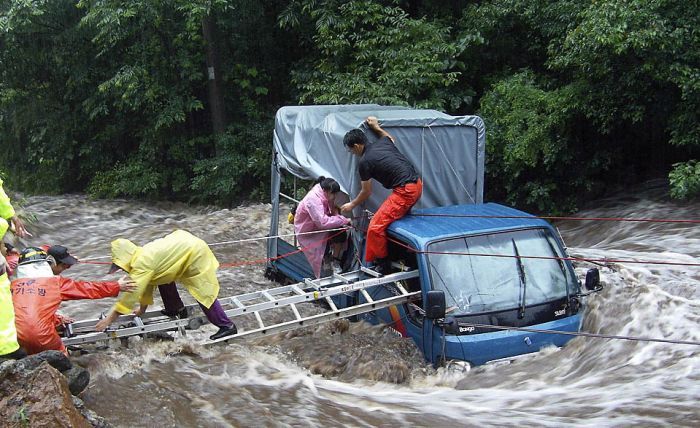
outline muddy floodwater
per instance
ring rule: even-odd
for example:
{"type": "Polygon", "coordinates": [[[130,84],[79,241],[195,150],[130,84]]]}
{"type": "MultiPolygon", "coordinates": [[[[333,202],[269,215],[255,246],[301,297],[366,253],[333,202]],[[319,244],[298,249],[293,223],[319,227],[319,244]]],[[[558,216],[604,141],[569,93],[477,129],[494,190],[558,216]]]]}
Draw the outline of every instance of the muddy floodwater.
{"type": "MultiPolygon", "coordinates": [[[[75,358],[92,372],[92,382],[82,396],[88,406],[117,427],[154,426],[214,427],[247,426],[563,426],[700,426],[700,346],[577,337],[562,349],[546,349],[508,364],[488,365],[461,372],[434,368],[424,361],[410,339],[401,339],[382,328],[360,323],[337,322],[260,340],[209,347],[200,346],[204,338],[216,331],[210,324],[173,341],[132,338],[126,347],[117,342],[87,349],[89,353],[75,358]]],[[[140,245],[182,227],[210,243],[221,264],[238,264],[265,258],[264,240],[224,244],[268,234],[270,205],[249,205],[230,210],[114,200],[91,200],[79,195],[28,198],[25,208],[38,216],[28,244],[63,244],[82,259],[106,263],[111,239],[125,236],[140,245]]],[[[587,298],[583,331],[611,335],[649,337],[700,342],[700,267],[616,262],[600,269],[605,291],[587,298]]],[[[583,258],[700,263],[700,224],[569,220],[556,223],[571,254],[583,258]]],[[[700,219],[700,204],[683,204],[667,200],[663,189],[653,184],[639,190],[596,202],[576,216],[673,219],[700,219]]],[[[221,297],[278,286],[263,277],[263,264],[251,264],[220,269],[221,297]]],[[[64,302],[62,312],[77,319],[93,318],[110,308],[114,300],[64,302]]],[[[110,279],[107,265],[83,263],[70,269],[65,276],[82,279],[110,279]]],[[[578,264],[577,273],[582,276],[591,265],[578,264]]],[[[192,303],[186,291],[180,288],[182,297],[192,303]]],[[[306,311],[320,310],[312,305],[306,311]]]]}

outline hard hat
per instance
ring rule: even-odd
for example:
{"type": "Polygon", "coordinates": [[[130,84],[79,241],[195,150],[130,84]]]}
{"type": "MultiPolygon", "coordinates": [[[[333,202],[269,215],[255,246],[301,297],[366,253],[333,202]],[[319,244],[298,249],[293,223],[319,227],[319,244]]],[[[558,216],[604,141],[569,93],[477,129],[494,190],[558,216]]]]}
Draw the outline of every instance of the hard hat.
{"type": "Polygon", "coordinates": [[[40,248],[34,247],[28,247],[21,251],[18,262],[19,265],[28,264],[43,261],[48,261],[48,255],[46,251],[40,248]]]}

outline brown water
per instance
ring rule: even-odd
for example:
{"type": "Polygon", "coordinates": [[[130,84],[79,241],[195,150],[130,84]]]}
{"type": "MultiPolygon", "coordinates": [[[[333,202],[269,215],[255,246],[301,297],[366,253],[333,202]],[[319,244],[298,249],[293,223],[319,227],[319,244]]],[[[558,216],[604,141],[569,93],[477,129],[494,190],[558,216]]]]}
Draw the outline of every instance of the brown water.
{"type": "MultiPolygon", "coordinates": [[[[339,323],[289,333],[253,343],[243,342],[207,348],[197,344],[216,329],[208,325],[174,341],[131,339],[128,348],[116,343],[76,358],[92,372],[91,386],[82,395],[88,406],[116,426],[406,426],[559,426],[563,425],[604,426],[700,426],[700,347],[694,346],[586,338],[577,338],[562,349],[547,349],[510,363],[473,368],[467,372],[436,370],[426,364],[410,339],[400,339],[375,326],[339,323]]],[[[108,255],[110,239],[125,237],[142,244],[179,228],[187,229],[212,244],[267,235],[270,205],[262,204],[227,210],[113,200],[91,201],[82,196],[30,197],[26,208],[39,216],[30,244],[61,243],[82,259],[108,255]]],[[[588,299],[583,330],[589,332],[700,341],[700,268],[618,263],[601,271],[605,291],[588,299]]],[[[700,256],[700,228],[696,225],[571,221],[557,224],[573,255],[592,258],[655,260],[698,263],[700,256]]],[[[666,200],[661,189],[653,187],[596,203],[597,208],[578,213],[588,217],[698,218],[698,204],[683,205],[666,200]]],[[[223,296],[277,286],[264,278],[259,265],[219,270],[223,296]]],[[[264,241],[212,246],[222,264],[265,258],[264,241]]],[[[76,318],[92,318],[110,307],[114,300],[65,302],[62,311],[76,318]]],[[[106,266],[82,264],[71,269],[67,276],[84,279],[105,279],[106,266]]],[[[589,266],[580,265],[576,271],[582,275],[589,266]]]]}

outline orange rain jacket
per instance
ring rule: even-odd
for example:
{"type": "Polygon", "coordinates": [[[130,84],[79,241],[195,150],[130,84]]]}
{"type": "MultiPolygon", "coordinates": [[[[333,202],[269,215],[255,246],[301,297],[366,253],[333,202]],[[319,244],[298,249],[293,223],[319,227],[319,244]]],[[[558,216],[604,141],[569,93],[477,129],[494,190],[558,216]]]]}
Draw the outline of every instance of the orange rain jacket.
{"type": "Polygon", "coordinates": [[[116,297],[119,293],[119,283],[114,281],[98,282],[79,281],[59,276],[33,278],[18,278],[12,281],[11,289],[14,306],[16,327],[19,344],[31,355],[46,350],[57,350],[67,353],[66,349],[55,328],[62,323],[56,313],[61,301],[68,300],[91,299],[97,299],[109,297],[116,297]]]}

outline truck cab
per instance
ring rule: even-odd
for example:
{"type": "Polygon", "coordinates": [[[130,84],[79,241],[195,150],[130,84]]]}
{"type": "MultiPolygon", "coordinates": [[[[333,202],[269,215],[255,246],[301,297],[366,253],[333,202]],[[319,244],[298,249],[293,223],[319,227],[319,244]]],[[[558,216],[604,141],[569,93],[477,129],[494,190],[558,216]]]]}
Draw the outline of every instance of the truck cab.
{"type": "MultiPolygon", "coordinates": [[[[529,327],[544,330],[578,332],[582,322],[582,313],[579,301],[580,286],[557,233],[547,222],[517,210],[493,203],[417,209],[409,215],[393,223],[389,228],[391,258],[395,269],[417,269],[420,273],[418,278],[405,281],[403,285],[408,291],[421,290],[422,300],[362,315],[368,321],[386,323],[399,334],[413,339],[430,362],[465,361],[475,365],[537,351],[546,346],[563,346],[571,336],[542,333],[502,330],[503,327],[529,327]],[[437,320],[426,317],[425,304],[429,291],[445,294],[446,318],[437,320]]],[[[372,290],[373,298],[382,298],[393,290],[389,286],[372,290]]]]}
{"type": "MultiPolygon", "coordinates": [[[[477,116],[450,116],[437,111],[375,105],[283,107],[276,115],[272,160],[272,210],[266,274],[281,282],[308,282],[314,275],[294,239],[280,233],[286,214],[282,200],[297,204],[303,195],[296,196],[296,180],[312,180],[321,176],[335,178],[348,200],[360,191],[356,157],[346,152],[342,144],[343,135],[352,128],[362,128],[372,143],[376,137],[363,127],[365,118],[370,115],[378,117],[382,127],[394,137],[398,148],[418,169],[424,184],[422,197],[406,216],[392,223],[388,229],[390,269],[384,276],[401,271],[418,271],[412,278],[384,284],[334,297],[335,304],[343,308],[405,291],[418,292],[419,298],[406,303],[363,313],[357,317],[373,323],[384,323],[396,333],[413,340],[429,362],[438,365],[452,360],[476,365],[538,351],[546,346],[562,346],[573,337],[565,332],[578,332],[582,323],[581,287],[558,233],[548,222],[516,209],[483,201],[484,168],[486,142],[484,122],[477,116]],[[282,192],[282,182],[291,178],[294,183],[291,196],[282,192]],[[565,334],[551,334],[552,329],[565,334]]],[[[372,196],[353,212],[353,228],[343,267],[348,271],[365,272],[364,235],[369,218],[391,191],[374,182],[372,196]]]]}

